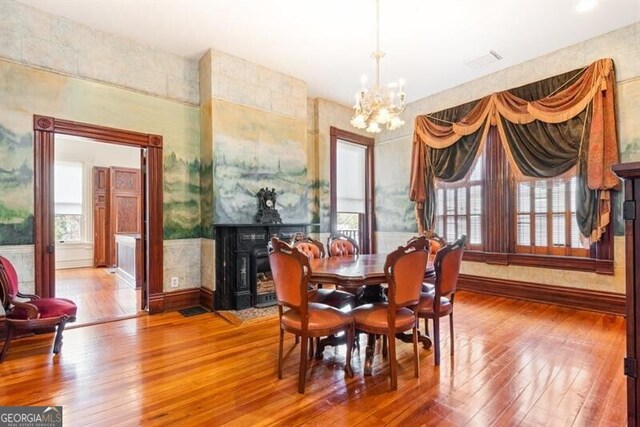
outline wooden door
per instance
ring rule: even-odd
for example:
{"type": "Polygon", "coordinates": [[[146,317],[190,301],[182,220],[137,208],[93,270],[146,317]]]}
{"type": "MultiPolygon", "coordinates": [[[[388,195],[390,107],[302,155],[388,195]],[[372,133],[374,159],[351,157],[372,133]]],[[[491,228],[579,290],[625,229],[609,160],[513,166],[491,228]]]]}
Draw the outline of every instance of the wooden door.
{"type": "Polygon", "coordinates": [[[130,234],[140,234],[141,230],[141,174],[139,169],[124,168],[118,167],[110,167],[110,177],[109,188],[110,192],[109,203],[109,265],[116,265],[115,242],[115,233],[130,234]]]}
{"type": "Polygon", "coordinates": [[[94,252],[94,267],[103,267],[108,265],[109,244],[108,234],[109,226],[108,222],[109,218],[108,212],[109,206],[108,202],[109,188],[109,168],[103,167],[93,167],[93,204],[94,252]]]}

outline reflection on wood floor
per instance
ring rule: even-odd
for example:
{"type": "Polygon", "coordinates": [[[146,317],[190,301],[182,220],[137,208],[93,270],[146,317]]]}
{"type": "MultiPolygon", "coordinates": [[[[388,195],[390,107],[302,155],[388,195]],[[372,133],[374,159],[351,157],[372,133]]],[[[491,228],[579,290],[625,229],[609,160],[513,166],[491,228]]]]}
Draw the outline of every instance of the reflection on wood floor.
{"type": "MultiPolygon", "coordinates": [[[[306,395],[297,394],[297,377],[300,346],[295,346],[291,334],[286,334],[283,380],[277,380],[278,328],[277,316],[253,320],[236,327],[212,313],[188,317],[171,312],[67,330],[60,356],[51,355],[52,334],[15,339],[1,369],[0,401],[4,405],[63,405],[65,425],[113,426],[118,425],[172,426],[219,425],[248,426],[284,425],[339,426],[427,425],[450,426],[620,426],[626,424],[626,383],[622,368],[625,351],[625,318],[554,306],[463,292],[456,294],[455,319],[455,356],[450,357],[448,326],[442,329],[442,365],[434,367],[432,350],[420,350],[420,379],[413,378],[412,345],[398,342],[398,391],[389,391],[388,360],[381,357],[378,346],[372,376],[363,377],[364,351],[353,353],[354,378],[344,378],[345,346],[325,349],[323,360],[309,362],[306,395]]],[[[365,336],[361,337],[361,349],[365,349],[365,336]]]]}
{"type": "Polygon", "coordinates": [[[74,269],[56,270],[56,296],[71,299],[78,305],[77,321],[72,325],[91,323],[135,315],[140,305],[141,291],[134,288],[115,274],[110,273],[108,268],[78,268],[74,269]]]}

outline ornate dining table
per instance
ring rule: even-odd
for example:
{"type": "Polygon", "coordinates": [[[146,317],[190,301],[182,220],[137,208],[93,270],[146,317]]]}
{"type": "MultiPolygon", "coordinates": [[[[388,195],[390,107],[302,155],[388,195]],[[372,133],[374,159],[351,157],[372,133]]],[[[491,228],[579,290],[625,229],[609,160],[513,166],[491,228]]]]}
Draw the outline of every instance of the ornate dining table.
{"type": "MultiPolygon", "coordinates": [[[[357,298],[357,305],[369,303],[382,302],[386,301],[386,296],[383,291],[382,284],[387,282],[384,270],[387,254],[366,254],[360,255],[344,256],[310,259],[311,270],[310,283],[325,285],[334,285],[355,290],[364,286],[362,295],[357,298]]],[[[364,375],[371,375],[375,341],[375,336],[370,334],[368,338],[365,361],[364,375]]],[[[330,337],[321,341],[316,352],[316,357],[320,359],[325,345],[335,345],[341,343],[338,337],[330,337]]],[[[420,333],[419,339],[425,348],[431,348],[431,339],[427,336],[420,333]]],[[[425,271],[425,279],[432,277],[436,274],[430,260],[425,271]]],[[[409,334],[396,334],[397,338],[405,342],[411,342],[413,337],[409,334]]]]}

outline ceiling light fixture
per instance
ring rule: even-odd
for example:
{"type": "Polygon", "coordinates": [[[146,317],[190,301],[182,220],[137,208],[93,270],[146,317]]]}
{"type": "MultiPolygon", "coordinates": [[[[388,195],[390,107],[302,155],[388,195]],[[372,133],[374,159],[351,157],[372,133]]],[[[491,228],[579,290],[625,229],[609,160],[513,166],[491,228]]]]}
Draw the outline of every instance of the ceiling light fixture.
{"type": "Polygon", "coordinates": [[[380,60],[384,57],[385,53],[380,51],[379,44],[380,33],[379,26],[379,0],[376,0],[376,50],[372,53],[372,57],[376,62],[376,78],[374,86],[368,90],[366,87],[366,75],[361,78],[362,89],[356,94],[356,101],[353,108],[355,112],[351,122],[353,126],[359,129],[364,129],[369,133],[379,133],[381,130],[381,125],[386,125],[387,130],[394,130],[406,124],[399,116],[405,110],[405,101],[404,82],[402,79],[384,86],[380,86],[380,60]]]}

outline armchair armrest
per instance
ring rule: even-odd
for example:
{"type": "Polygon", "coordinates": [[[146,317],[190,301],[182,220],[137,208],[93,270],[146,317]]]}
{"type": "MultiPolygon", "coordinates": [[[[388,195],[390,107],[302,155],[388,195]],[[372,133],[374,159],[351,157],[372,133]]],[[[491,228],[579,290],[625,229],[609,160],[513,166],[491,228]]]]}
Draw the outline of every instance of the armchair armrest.
{"type": "Polygon", "coordinates": [[[13,309],[18,308],[25,310],[27,314],[27,318],[30,320],[35,319],[39,319],[40,315],[38,308],[34,305],[29,303],[24,302],[12,301],[13,307],[13,309]]]}
{"type": "Polygon", "coordinates": [[[23,298],[31,300],[36,300],[40,299],[40,297],[36,295],[32,294],[24,294],[20,292],[17,292],[16,296],[20,298],[23,298]]]}

